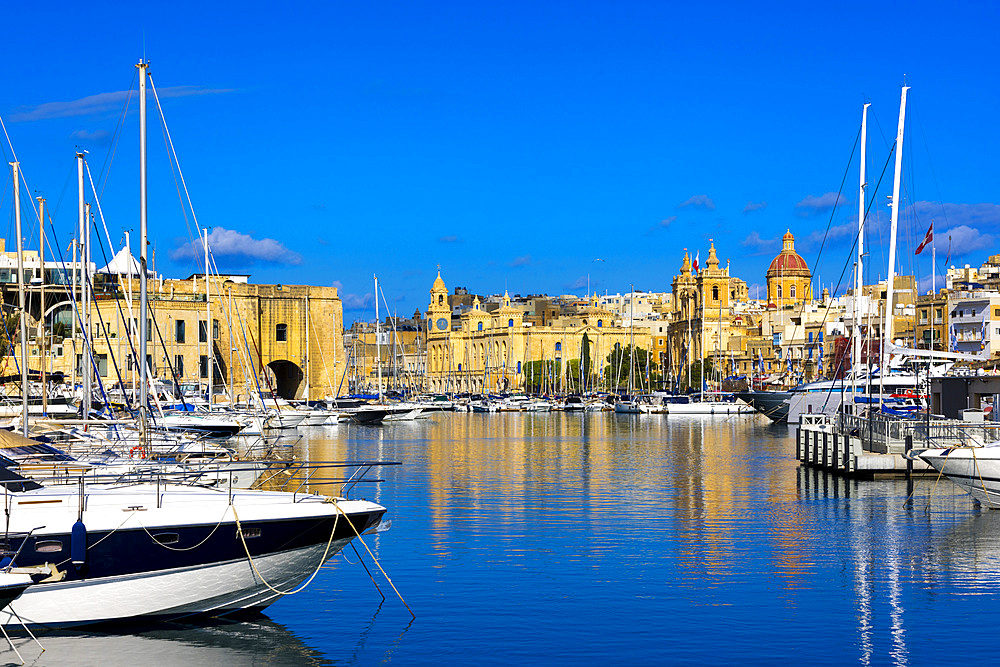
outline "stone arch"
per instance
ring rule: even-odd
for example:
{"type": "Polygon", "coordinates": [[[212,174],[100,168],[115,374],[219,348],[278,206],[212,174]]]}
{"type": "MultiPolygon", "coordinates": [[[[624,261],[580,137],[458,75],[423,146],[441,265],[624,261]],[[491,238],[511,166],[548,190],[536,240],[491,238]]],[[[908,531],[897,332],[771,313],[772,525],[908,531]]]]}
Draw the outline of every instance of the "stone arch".
{"type": "Polygon", "coordinates": [[[293,362],[285,360],[275,360],[266,365],[266,370],[270,383],[270,387],[279,397],[289,399],[298,398],[301,393],[303,386],[304,374],[301,368],[293,362]]]}

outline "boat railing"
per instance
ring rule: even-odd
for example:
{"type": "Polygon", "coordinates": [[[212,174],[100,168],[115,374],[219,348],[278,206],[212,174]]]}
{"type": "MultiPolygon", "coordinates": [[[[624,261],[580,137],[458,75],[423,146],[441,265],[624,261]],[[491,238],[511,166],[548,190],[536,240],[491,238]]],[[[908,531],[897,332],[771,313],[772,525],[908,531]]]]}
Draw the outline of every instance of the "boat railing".
{"type": "Polygon", "coordinates": [[[886,415],[855,415],[840,413],[837,417],[837,427],[840,432],[860,438],[870,444],[873,450],[885,452],[905,448],[908,438],[910,446],[940,448],[961,446],[978,447],[1000,440],[1000,423],[978,423],[939,419],[926,420],[916,419],[902,419],[886,415]]]}
{"type": "Polygon", "coordinates": [[[369,477],[370,472],[375,468],[402,464],[394,461],[273,461],[263,460],[213,461],[194,463],[177,462],[166,467],[150,462],[153,467],[144,468],[139,464],[126,472],[104,473],[93,469],[82,471],[77,467],[58,466],[37,466],[24,470],[26,476],[44,485],[80,485],[81,489],[90,484],[120,487],[156,485],[156,507],[162,507],[164,492],[167,486],[190,486],[221,492],[228,492],[231,500],[234,491],[244,491],[248,489],[234,487],[234,475],[241,472],[258,473],[257,477],[249,490],[281,491],[291,493],[291,502],[296,502],[304,496],[303,489],[309,490],[319,486],[339,487],[338,497],[346,499],[359,484],[372,484],[386,481],[380,477],[369,477]],[[328,474],[334,470],[342,472],[328,474]]]}

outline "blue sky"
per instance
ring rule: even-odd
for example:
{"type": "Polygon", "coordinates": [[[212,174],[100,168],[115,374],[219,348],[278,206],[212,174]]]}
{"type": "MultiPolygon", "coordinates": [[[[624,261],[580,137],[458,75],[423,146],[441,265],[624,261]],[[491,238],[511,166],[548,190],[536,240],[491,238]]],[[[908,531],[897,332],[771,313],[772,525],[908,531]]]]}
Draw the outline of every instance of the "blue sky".
{"type": "MultiPolygon", "coordinates": [[[[447,284],[482,293],[585,293],[588,279],[594,291],[668,290],[686,249],[706,259],[710,237],[734,274],[758,286],[787,228],[823,285],[835,285],[848,260],[857,208],[858,157],[852,155],[864,101],[872,102],[868,148],[871,191],[889,154],[904,74],[911,87],[904,161],[905,192],[900,244],[901,271],[930,278],[930,254],[912,255],[934,218],[941,275],[951,235],[951,264],[978,263],[997,250],[1000,137],[995,42],[999,10],[987,5],[837,3],[826,8],[796,4],[594,3],[242,3],[151,3],[144,14],[123,3],[115,9],[55,2],[36,14],[25,3],[7,9],[7,61],[0,111],[30,188],[47,197],[64,248],[76,220],[74,147],[87,148],[94,178],[106,173],[101,202],[114,244],[128,228],[138,237],[137,117],[134,100],[117,143],[113,139],[137,60],[146,54],[199,221],[211,228],[215,256],[222,270],[251,273],[254,281],[340,286],[348,320],[372,318],[372,275],[378,274],[391,308],[406,315],[425,307],[438,264],[447,284]],[[846,171],[842,202],[830,216],[846,171]],[[818,254],[828,223],[833,231],[818,254]]],[[[155,114],[150,107],[150,229],[159,273],[181,277],[200,270],[155,114]]],[[[879,213],[868,239],[872,282],[885,273],[890,164],[871,210],[879,213]]],[[[9,175],[0,202],[11,210],[9,175]]]]}

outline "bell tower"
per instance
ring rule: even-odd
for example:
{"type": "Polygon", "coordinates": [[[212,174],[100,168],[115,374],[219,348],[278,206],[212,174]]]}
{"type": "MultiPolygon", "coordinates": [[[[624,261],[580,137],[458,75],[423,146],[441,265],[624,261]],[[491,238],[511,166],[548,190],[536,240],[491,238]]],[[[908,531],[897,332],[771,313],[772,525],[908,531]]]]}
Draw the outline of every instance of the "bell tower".
{"type": "Polygon", "coordinates": [[[451,309],[447,299],[448,291],[445,284],[440,275],[440,267],[430,292],[431,299],[427,311],[427,327],[428,337],[445,334],[451,329],[451,309]]]}

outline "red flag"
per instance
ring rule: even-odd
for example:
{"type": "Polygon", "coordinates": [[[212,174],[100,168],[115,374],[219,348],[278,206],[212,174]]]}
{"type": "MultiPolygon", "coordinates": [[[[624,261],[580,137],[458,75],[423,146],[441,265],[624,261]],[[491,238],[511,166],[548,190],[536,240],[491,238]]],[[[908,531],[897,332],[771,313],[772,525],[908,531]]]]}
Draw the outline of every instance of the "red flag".
{"type": "Polygon", "coordinates": [[[932,241],[933,237],[933,220],[926,234],[924,239],[916,249],[915,254],[920,254],[925,247],[932,241]]]}
{"type": "Polygon", "coordinates": [[[693,263],[693,270],[696,274],[699,270],[699,263],[700,251],[698,251],[698,252],[695,259],[693,263]]]}

